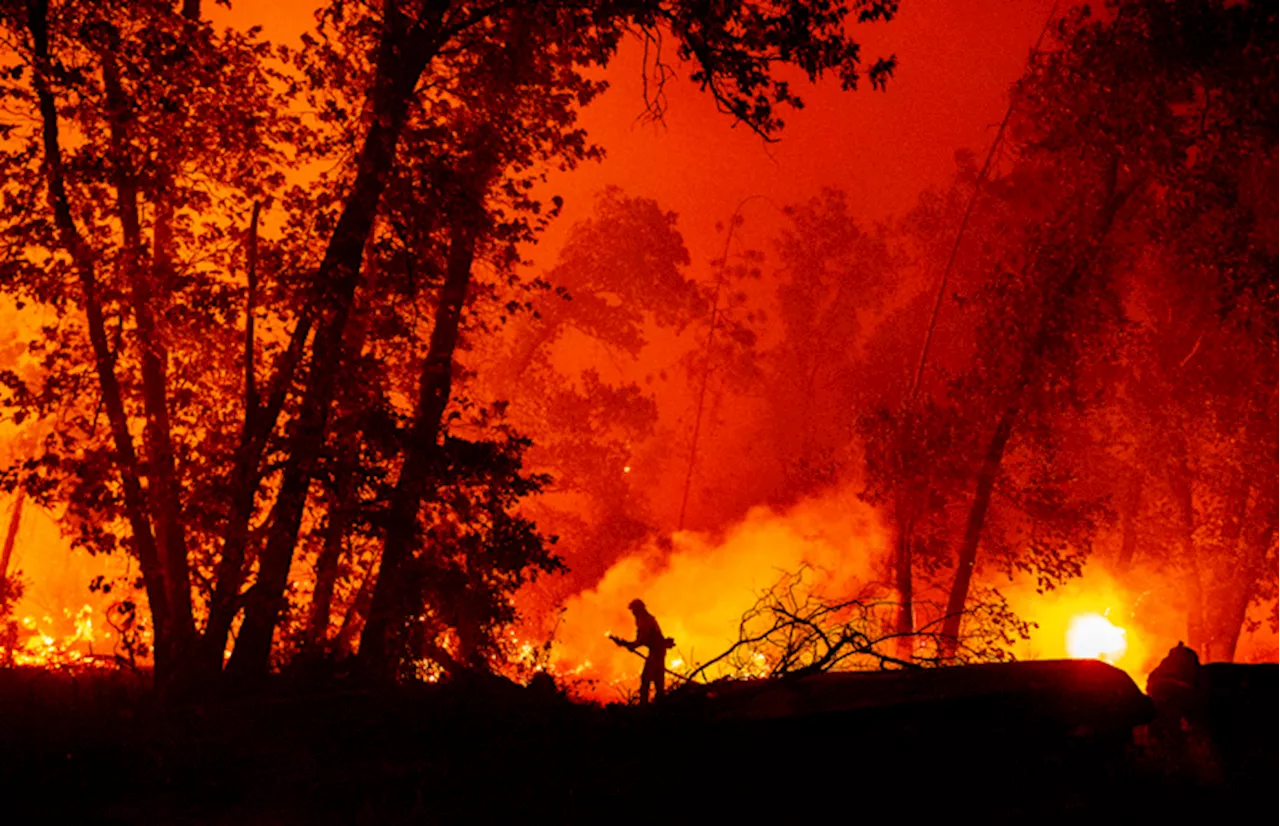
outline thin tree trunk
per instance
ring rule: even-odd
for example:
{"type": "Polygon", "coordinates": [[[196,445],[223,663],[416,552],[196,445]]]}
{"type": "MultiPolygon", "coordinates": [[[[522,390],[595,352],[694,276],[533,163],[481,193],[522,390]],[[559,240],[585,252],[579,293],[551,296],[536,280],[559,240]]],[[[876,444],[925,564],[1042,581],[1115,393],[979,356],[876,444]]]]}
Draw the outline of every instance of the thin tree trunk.
{"type": "Polygon", "coordinates": [[[906,512],[909,506],[903,500],[906,496],[899,496],[895,510],[896,532],[896,548],[894,557],[895,581],[899,603],[894,632],[898,635],[899,655],[907,659],[914,649],[914,644],[911,636],[914,632],[913,555],[912,549],[914,520],[906,512]]]}
{"type": "Polygon", "coordinates": [[[1184,455],[1178,459],[1170,480],[1178,519],[1178,539],[1182,552],[1182,561],[1185,568],[1184,596],[1187,603],[1187,644],[1201,655],[1202,660],[1207,660],[1210,653],[1205,650],[1206,636],[1204,618],[1204,603],[1198,547],[1194,535],[1196,523],[1193,493],[1190,480],[1190,472],[1186,464],[1186,460],[1184,455]]]}
{"type": "Polygon", "coordinates": [[[340,563],[350,525],[355,491],[355,477],[348,464],[354,459],[351,444],[345,444],[342,453],[347,462],[342,462],[328,493],[327,513],[328,523],[325,531],[324,542],[315,564],[315,581],[305,645],[314,652],[325,647],[331,620],[331,607],[340,563]]]}
{"type": "Polygon", "coordinates": [[[977,552],[995,482],[998,476],[1007,444],[1012,434],[1019,407],[1016,402],[1007,407],[998,422],[986,452],[979,474],[963,540],[958,557],[956,574],[949,597],[942,632],[944,639],[952,643],[958,641],[961,621],[971,581],[976,565],[977,552]]]}
{"type": "Polygon", "coordinates": [[[35,62],[33,80],[41,115],[46,178],[60,246],[71,256],[84,296],[86,319],[99,382],[114,444],[124,495],[126,516],[130,524],[133,549],[141,567],[154,627],[155,664],[157,681],[163,685],[169,677],[172,626],[166,584],[148,513],[146,499],[139,480],[138,463],[105,326],[100,299],[94,252],[85,241],[74,221],[67,191],[60,146],[56,102],[47,80],[51,61],[48,48],[47,0],[27,0],[27,23],[32,36],[35,62]]]}
{"type": "Polygon", "coordinates": [[[1250,513],[1253,488],[1245,473],[1241,472],[1238,480],[1225,492],[1224,517],[1217,541],[1211,546],[1210,560],[1231,560],[1231,566],[1224,576],[1211,575],[1203,597],[1204,611],[1204,650],[1200,653],[1204,661],[1224,659],[1222,651],[1233,646],[1227,639],[1237,635],[1232,623],[1238,596],[1246,591],[1245,606],[1251,598],[1253,577],[1246,560],[1248,553],[1243,535],[1250,513]]]}
{"type": "Polygon", "coordinates": [[[267,671],[274,632],[284,605],[284,591],[316,462],[324,444],[330,410],[343,349],[344,334],[358,283],[364,246],[373,225],[377,206],[394,162],[395,150],[416,84],[436,46],[425,37],[420,22],[410,34],[407,20],[394,3],[389,3],[374,85],[372,125],[363,145],[353,189],[328,245],[317,279],[326,297],[325,316],[314,338],[311,363],[299,415],[290,435],[287,460],[280,489],[273,511],[266,545],[260,557],[258,581],[245,599],[245,617],[227,670],[240,678],[256,678],[267,671]]]}
{"type": "Polygon", "coordinates": [[[1120,210],[1140,185],[1136,180],[1123,190],[1118,188],[1119,161],[1113,158],[1107,169],[1106,189],[1090,251],[1081,255],[1063,282],[1050,297],[1036,335],[1025,352],[1016,377],[1009,391],[1008,401],[985,452],[957,561],[957,568],[942,628],[943,639],[951,654],[958,644],[961,620],[976,562],[978,547],[990,504],[991,494],[1027,388],[1032,380],[1043,367],[1042,360],[1055,336],[1060,335],[1060,317],[1079,287],[1094,256],[1104,243],[1120,210]]]}
{"type": "Polygon", "coordinates": [[[205,633],[204,664],[215,672],[221,669],[227,640],[235,617],[241,608],[242,596],[240,590],[246,576],[246,560],[251,520],[254,514],[257,490],[262,476],[261,461],[271,433],[282,409],[296,370],[302,358],[313,321],[312,307],[304,309],[291,337],[289,345],[277,364],[265,401],[261,405],[245,408],[242,438],[236,453],[231,478],[231,511],[223,534],[222,551],[216,570],[216,581],[205,633]]]}
{"type": "Polygon", "coordinates": [[[185,658],[188,654],[195,637],[180,480],[177,473],[168,408],[167,379],[167,350],[155,319],[155,302],[151,287],[166,293],[173,273],[173,231],[174,209],[167,174],[154,196],[155,219],[151,282],[148,286],[145,273],[137,273],[133,290],[135,315],[141,340],[144,402],[148,423],[145,432],[149,468],[153,476],[149,490],[154,492],[152,502],[157,543],[162,553],[170,606],[173,617],[175,651],[185,658]]]}
{"type": "Polygon", "coordinates": [[[1121,513],[1122,542],[1116,564],[1118,572],[1127,572],[1131,565],[1137,548],[1138,530],[1138,516],[1141,508],[1143,475],[1139,468],[1135,467],[1130,470],[1128,482],[1121,513]]]}
{"type": "Polygon", "coordinates": [[[145,417],[144,446],[148,461],[149,501],[173,625],[174,653],[185,658],[195,637],[179,480],[176,472],[167,397],[167,352],[156,321],[156,288],[164,295],[172,269],[172,202],[167,192],[168,171],[162,171],[155,198],[155,233],[150,278],[141,263],[142,242],[137,181],[129,159],[128,106],[121,89],[114,56],[108,53],[103,56],[103,72],[108,110],[114,186],[123,239],[122,267],[130,290],[131,307],[138,331],[145,417]]]}
{"type": "Polygon", "coordinates": [[[404,586],[402,570],[417,539],[417,516],[429,478],[437,463],[444,411],[448,404],[452,388],[453,364],[462,312],[470,284],[477,232],[466,216],[456,220],[452,228],[444,283],[441,288],[430,345],[422,366],[414,424],[404,464],[391,498],[380,573],[378,577],[368,618],[361,637],[360,656],[362,669],[371,675],[388,676],[395,663],[390,638],[404,611],[404,586]]]}
{"type": "Polygon", "coordinates": [[[342,624],[333,642],[331,649],[338,658],[353,653],[357,639],[360,637],[372,604],[375,588],[380,570],[380,557],[371,562],[368,572],[344,616],[342,624]]]}
{"type": "Polygon", "coordinates": [[[254,201],[248,233],[246,257],[246,277],[247,281],[245,315],[244,353],[243,357],[244,411],[244,431],[242,440],[247,441],[251,427],[252,412],[258,408],[258,397],[255,366],[255,317],[257,282],[257,250],[261,201],[254,201]]]}
{"type": "MultiPolygon", "coordinates": [[[[1258,584],[1265,572],[1268,553],[1276,542],[1276,529],[1274,499],[1269,504],[1256,508],[1251,520],[1254,530],[1247,532],[1243,546],[1244,558],[1240,567],[1238,587],[1232,589],[1222,625],[1221,644],[1221,660],[1230,662],[1235,660],[1236,652],[1250,605],[1257,594],[1258,584]]],[[[1267,500],[1262,496],[1260,503],[1267,500]]]]}
{"type": "Polygon", "coordinates": [[[2,550],[0,550],[0,607],[2,607],[9,590],[9,584],[8,573],[19,528],[25,500],[25,489],[20,485],[16,490],[14,501],[11,510],[9,522],[2,550]]]}
{"type": "MultiPolygon", "coordinates": [[[[1238,515],[1230,526],[1230,541],[1234,564],[1228,579],[1229,591],[1215,603],[1218,610],[1213,624],[1215,651],[1223,661],[1234,661],[1239,641],[1250,605],[1257,594],[1259,584],[1267,574],[1267,558],[1277,540],[1277,510],[1274,455],[1273,448],[1270,457],[1256,477],[1262,481],[1260,485],[1246,475],[1241,484],[1238,515]]],[[[1274,426],[1270,416],[1257,415],[1271,405],[1269,401],[1254,410],[1248,422],[1244,441],[1250,448],[1268,443],[1266,430],[1274,434],[1274,426]]]]}
{"type": "MultiPolygon", "coordinates": [[[[360,414],[366,400],[360,392],[339,392],[338,407],[347,411],[335,425],[335,455],[330,474],[331,478],[326,488],[326,504],[327,522],[322,546],[314,565],[314,587],[311,608],[304,637],[304,647],[309,651],[327,650],[328,632],[331,621],[332,601],[341,560],[353,519],[359,491],[356,470],[359,466],[362,431],[359,424],[360,414]]],[[[368,317],[358,316],[351,323],[346,348],[351,355],[363,352],[368,333],[368,317]]],[[[377,278],[375,273],[370,276],[369,288],[377,290],[377,278]]]]}

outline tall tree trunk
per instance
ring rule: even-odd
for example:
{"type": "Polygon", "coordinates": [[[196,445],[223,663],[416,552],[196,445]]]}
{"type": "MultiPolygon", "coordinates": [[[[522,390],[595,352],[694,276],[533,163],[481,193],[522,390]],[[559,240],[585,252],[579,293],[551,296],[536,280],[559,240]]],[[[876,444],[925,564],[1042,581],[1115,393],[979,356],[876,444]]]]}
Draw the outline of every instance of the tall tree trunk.
{"type": "Polygon", "coordinates": [[[0,607],[2,607],[9,591],[9,569],[21,520],[25,499],[25,489],[20,485],[16,490],[3,546],[0,550],[0,607]]]}
{"type": "Polygon", "coordinates": [[[138,329],[145,418],[144,447],[147,457],[149,502],[173,626],[174,659],[187,659],[195,635],[180,488],[176,470],[168,408],[167,379],[167,351],[156,320],[156,307],[166,302],[155,294],[166,295],[172,271],[172,226],[174,212],[168,191],[168,170],[161,170],[155,200],[155,230],[151,273],[145,272],[142,263],[142,238],[139,217],[139,190],[130,159],[129,108],[121,89],[114,56],[109,53],[103,55],[103,73],[110,126],[110,141],[117,210],[123,234],[122,268],[130,290],[131,309],[138,329]]]}
{"type": "Polygon", "coordinates": [[[328,491],[327,512],[328,523],[325,530],[324,542],[315,564],[313,596],[306,634],[305,646],[312,651],[319,651],[326,645],[331,618],[331,607],[340,563],[351,521],[355,490],[355,476],[348,464],[353,459],[350,445],[344,445],[342,453],[347,462],[340,461],[336,476],[328,491]]]}
{"type": "MultiPolygon", "coordinates": [[[[311,608],[304,636],[304,646],[310,653],[326,649],[331,613],[332,598],[336,585],[339,567],[353,519],[358,491],[356,470],[360,463],[361,436],[360,415],[367,400],[361,391],[339,392],[337,404],[347,412],[334,424],[335,455],[331,464],[330,479],[326,487],[326,511],[327,519],[322,546],[314,566],[314,587],[311,608]]],[[[356,355],[362,353],[367,339],[369,323],[368,316],[358,315],[351,323],[346,346],[347,352],[356,355]]],[[[369,289],[377,289],[376,273],[370,276],[369,289]]]]}
{"type": "Polygon", "coordinates": [[[1212,567],[1204,595],[1204,650],[1200,653],[1204,661],[1230,659],[1230,655],[1223,655],[1224,650],[1233,647],[1228,638],[1237,636],[1237,630],[1231,627],[1235,606],[1239,595],[1246,592],[1245,607],[1252,596],[1253,577],[1247,563],[1248,551],[1242,535],[1249,518],[1253,489],[1246,473],[1241,471],[1238,479],[1226,491],[1222,523],[1217,540],[1210,545],[1209,561],[1212,566],[1215,559],[1220,567],[1223,561],[1230,560],[1230,568],[1222,574],[1214,574],[1219,567],[1212,567]]]}
{"type": "Polygon", "coordinates": [[[1049,297],[1037,333],[1025,351],[1017,374],[1008,392],[1008,401],[985,452],[958,557],[956,574],[950,594],[942,634],[948,653],[953,653],[958,645],[961,620],[976,562],[978,548],[996,479],[1028,386],[1044,367],[1042,363],[1050,344],[1061,334],[1062,316],[1112,229],[1119,211],[1138,188],[1140,181],[1133,181],[1123,189],[1118,187],[1119,161],[1113,158],[1108,165],[1097,225],[1088,248],[1076,261],[1064,280],[1049,297]]]}
{"type": "MultiPolygon", "coordinates": [[[[1237,585],[1232,589],[1226,603],[1219,642],[1221,660],[1226,661],[1235,661],[1236,652],[1250,605],[1258,592],[1258,586],[1265,573],[1269,551],[1275,546],[1277,534],[1274,498],[1268,506],[1257,507],[1250,520],[1250,528],[1243,539],[1243,557],[1237,577],[1237,585]]],[[[1266,497],[1260,497],[1260,502],[1265,501],[1266,497]]]]}
{"type": "Polygon", "coordinates": [[[899,530],[895,577],[899,600],[899,610],[896,625],[896,633],[910,636],[914,631],[913,579],[912,571],[913,561],[911,532],[909,526],[900,526],[899,530]]]}
{"type": "Polygon", "coordinates": [[[246,563],[251,521],[254,514],[258,489],[262,476],[261,460],[285,401],[295,373],[302,358],[314,319],[312,306],[304,307],[285,351],[279,359],[264,399],[253,398],[254,404],[245,406],[242,436],[236,452],[230,477],[231,509],[222,537],[222,552],[216,568],[215,582],[205,634],[203,664],[214,672],[221,669],[226,645],[231,627],[242,603],[241,589],[246,577],[246,563]]]}
{"type": "Polygon", "coordinates": [[[961,620],[975,567],[978,548],[996,479],[999,474],[1005,450],[1013,430],[1019,407],[1016,401],[1007,407],[998,422],[987,449],[980,469],[961,547],[958,555],[956,574],[949,596],[942,632],[949,645],[958,642],[961,620]]]}
{"type": "Polygon", "coordinates": [[[1210,654],[1205,648],[1207,639],[1204,617],[1204,600],[1198,547],[1195,538],[1196,519],[1190,475],[1185,456],[1180,456],[1173,471],[1171,481],[1178,521],[1178,538],[1182,553],[1182,561],[1185,571],[1184,597],[1187,604],[1187,644],[1201,655],[1202,660],[1206,660],[1210,654]]]}
{"type": "MultiPolygon", "coordinates": [[[[192,606],[180,483],[176,469],[168,407],[167,352],[156,319],[158,305],[164,305],[173,269],[173,233],[172,170],[174,162],[169,151],[160,151],[152,200],[155,206],[154,237],[150,274],[142,266],[142,241],[139,217],[139,186],[131,160],[129,105],[122,91],[118,70],[112,49],[118,47],[118,36],[112,31],[112,41],[103,57],[103,72],[110,129],[111,163],[124,244],[121,259],[139,339],[144,411],[146,419],[143,442],[148,468],[148,503],[171,624],[168,657],[176,666],[193,660],[196,636],[192,606]]],[[[198,20],[200,3],[187,1],[182,12],[189,21],[198,20]]]]}
{"type": "Polygon", "coordinates": [[[456,219],[452,227],[444,283],[441,288],[430,345],[422,366],[414,423],[404,464],[391,498],[381,566],[369,615],[362,634],[359,655],[362,669],[372,675],[384,677],[392,674],[396,654],[390,640],[405,613],[404,577],[402,571],[417,539],[417,518],[428,480],[438,462],[443,417],[452,390],[453,362],[463,308],[470,285],[477,234],[471,215],[456,219]]]}
{"type": "Polygon", "coordinates": [[[1116,564],[1118,572],[1126,572],[1131,567],[1137,547],[1138,531],[1138,516],[1141,509],[1143,476],[1141,470],[1136,467],[1130,469],[1125,495],[1121,509],[1121,523],[1122,537],[1120,550],[1116,564]]]}
{"type": "Polygon", "coordinates": [[[163,173],[162,180],[153,196],[155,219],[150,285],[145,273],[137,272],[132,285],[135,317],[140,335],[144,404],[147,420],[145,442],[151,477],[149,486],[157,544],[161,552],[167,592],[173,617],[175,653],[184,661],[190,656],[195,634],[180,482],[177,472],[168,407],[167,378],[167,350],[155,318],[156,301],[153,289],[167,295],[173,272],[173,231],[174,211],[169,176],[163,173]]]}
{"type": "Polygon", "coordinates": [[[325,442],[329,414],[343,349],[344,334],[358,284],[364,247],[372,228],[379,200],[394,163],[395,150],[417,82],[438,45],[431,39],[439,29],[438,22],[411,24],[395,2],[388,3],[375,74],[371,125],[360,154],[355,182],[329,243],[317,277],[325,298],[320,307],[324,315],[313,342],[311,361],[299,415],[290,434],[287,460],[272,516],[266,546],[261,554],[257,581],[245,600],[245,617],[227,670],[238,678],[254,678],[266,674],[274,633],[285,601],[284,592],[316,463],[325,442]]]}
{"type": "Polygon", "coordinates": [[[51,60],[48,48],[47,0],[27,0],[27,21],[34,49],[34,67],[33,80],[41,116],[46,179],[60,245],[71,257],[83,294],[87,325],[104,406],[110,427],[124,494],[126,516],[130,526],[132,548],[141,568],[154,628],[155,664],[157,683],[164,684],[170,675],[172,634],[172,622],[166,582],[148,514],[147,502],[139,479],[138,462],[119,383],[115,371],[115,361],[106,333],[94,252],[76,226],[70,206],[60,145],[56,102],[48,82],[51,60]]]}
{"type": "Polygon", "coordinates": [[[352,654],[364,627],[365,619],[369,614],[380,569],[380,556],[370,564],[369,569],[349,607],[344,615],[343,621],[330,649],[339,658],[352,654]]]}
{"type": "Polygon", "coordinates": [[[896,536],[896,547],[894,557],[894,567],[895,583],[899,601],[894,633],[899,634],[898,647],[899,656],[907,660],[914,650],[912,636],[914,631],[913,554],[912,548],[914,521],[906,511],[910,507],[904,500],[910,493],[904,493],[898,497],[895,510],[896,536]]]}

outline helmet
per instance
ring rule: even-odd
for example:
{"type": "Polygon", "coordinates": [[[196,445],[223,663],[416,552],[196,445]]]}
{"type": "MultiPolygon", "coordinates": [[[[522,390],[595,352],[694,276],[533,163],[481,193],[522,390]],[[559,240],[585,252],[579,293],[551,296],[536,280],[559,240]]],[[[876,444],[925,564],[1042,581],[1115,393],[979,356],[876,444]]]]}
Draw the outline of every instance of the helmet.
{"type": "Polygon", "coordinates": [[[628,608],[633,611],[645,609],[645,604],[639,599],[634,599],[629,603],[628,608]]]}

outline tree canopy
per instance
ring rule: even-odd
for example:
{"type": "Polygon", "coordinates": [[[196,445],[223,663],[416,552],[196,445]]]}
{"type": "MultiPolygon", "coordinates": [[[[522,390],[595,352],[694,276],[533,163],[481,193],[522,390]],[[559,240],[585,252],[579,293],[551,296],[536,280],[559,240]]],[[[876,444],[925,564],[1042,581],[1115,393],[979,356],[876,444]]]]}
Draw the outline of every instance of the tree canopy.
{"type": "MultiPolygon", "coordinates": [[[[664,0],[323,3],[300,49],[269,44],[255,31],[218,30],[202,17],[200,2],[9,0],[0,6],[4,40],[3,254],[0,285],[42,320],[22,344],[41,361],[37,377],[4,372],[5,402],[17,420],[58,422],[37,450],[6,471],[5,484],[65,508],[77,543],[101,554],[121,549],[137,559],[148,608],[157,679],[180,688],[219,670],[250,679],[297,652],[287,628],[301,622],[309,645],[355,642],[368,672],[393,676],[425,658],[444,666],[483,662],[510,613],[509,594],[529,576],[559,564],[531,522],[515,514],[515,501],[546,482],[522,469],[523,439],[490,423],[494,413],[454,395],[455,353],[517,311],[518,253],[560,209],[537,184],[599,154],[576,115],[604,86],[590,71],[609,62],[627,32],[674,40],[676,60],[730,117],[771,140],[801,99],[779,70],[792,66],[813,80],[830,72],[851,89],[864,72],[878,86],[892,69],[892,58],[865,67],[845,24],[891,17],[897,3],[802,1],[761,6],[664,0]],[[310,612],[292,572],[311,561],[317,574],[310,612]],[[335,596],[347,606],[341,629],[332,630],[335,596]]],[[[610,334],[627,347],[627,319],[610,334]]],[[[633,288],[654,290],[643,272],[633,288]]]]}

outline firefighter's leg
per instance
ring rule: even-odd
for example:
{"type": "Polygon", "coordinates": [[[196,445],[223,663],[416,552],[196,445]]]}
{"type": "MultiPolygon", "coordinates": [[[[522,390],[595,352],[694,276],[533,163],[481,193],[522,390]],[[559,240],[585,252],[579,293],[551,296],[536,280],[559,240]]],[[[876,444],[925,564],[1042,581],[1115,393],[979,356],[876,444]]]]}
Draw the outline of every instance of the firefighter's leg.
{"type": "Polygon", "coordinates": [[[646,659],[643,674],[643,681],[646,685],[652,683],[655,689],[654,700],[662,699],[664,692],[664,659],[660,654],[656,656],[652,655],[646,659]]]}

